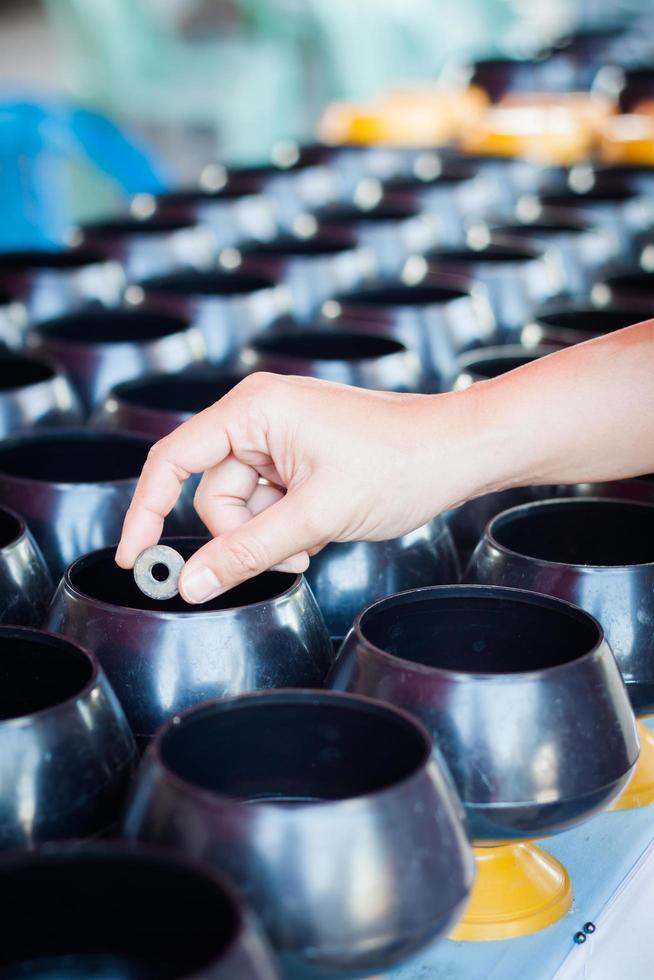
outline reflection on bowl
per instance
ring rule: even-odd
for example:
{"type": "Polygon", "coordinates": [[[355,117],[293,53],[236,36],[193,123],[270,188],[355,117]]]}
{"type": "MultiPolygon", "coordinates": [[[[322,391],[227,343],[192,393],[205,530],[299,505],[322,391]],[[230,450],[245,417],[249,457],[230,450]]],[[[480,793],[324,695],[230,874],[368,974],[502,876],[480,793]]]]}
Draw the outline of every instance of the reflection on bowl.
{"type": "Polygon", "coordinates": [[[22,430],[70,425],[81,420],[82,412],[80,403],[68,379],[45,360],[0,352],[0,439],[22,430]]]}
{"type": "Polygon", "coordinates": [[[27,626],[39,626],[42,622],[53,592],[52,580],[44,559],[22,517],[7,508],[0,508],[0,623],[27,626]]]}

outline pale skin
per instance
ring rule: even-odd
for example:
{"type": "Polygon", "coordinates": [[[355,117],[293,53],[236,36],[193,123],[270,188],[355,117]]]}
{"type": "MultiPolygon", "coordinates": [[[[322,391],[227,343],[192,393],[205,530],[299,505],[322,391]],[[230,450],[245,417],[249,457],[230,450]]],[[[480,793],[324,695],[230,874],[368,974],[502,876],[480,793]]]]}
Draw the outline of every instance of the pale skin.
{"type": "Polygon", "coordinates": [[[299,573],[307,569],[311,556],[331,541],[378,540],[399,536],[420,526],[442,511],[489,491],[527,485],[615,480],[654,471],[654,319],[549,356],[463,391],[436,395],[409,395],[375,392],[304,378],[257,374],[248,377],[216,404],[195,416],[152,448],[127,515],[115,560],[122,568],[131,568],[140,552],[160,539],[164,518],[175,504],[183,482],[191,474],[203,473],[195,501],[196,509],[214,538],[191,556],[180,579],[180,593],[188,603],[203,603],[270,567],[299,573]],[[277,487],[260,484],[261,476],[277,487]]]}

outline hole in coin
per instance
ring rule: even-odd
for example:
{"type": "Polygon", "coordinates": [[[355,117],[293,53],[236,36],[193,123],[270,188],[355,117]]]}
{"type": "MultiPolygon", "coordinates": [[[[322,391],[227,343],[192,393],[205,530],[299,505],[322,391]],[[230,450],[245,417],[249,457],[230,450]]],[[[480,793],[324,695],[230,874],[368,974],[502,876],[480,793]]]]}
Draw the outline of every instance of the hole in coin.
{"type": "Polygon", "coordinates": [[[149,571],[154,580],[161,583],[167,581],[170,575],[170,570],[167,565],[161,562],[156,562],[149,571]]]}

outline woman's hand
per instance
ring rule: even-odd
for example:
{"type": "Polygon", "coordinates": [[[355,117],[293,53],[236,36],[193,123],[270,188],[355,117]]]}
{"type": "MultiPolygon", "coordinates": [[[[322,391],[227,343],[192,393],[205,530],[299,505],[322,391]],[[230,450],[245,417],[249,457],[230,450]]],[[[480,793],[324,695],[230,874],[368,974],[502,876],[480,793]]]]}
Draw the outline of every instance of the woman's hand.
{"type": "Polygon", "coordinates": [[[153,446],[126,518],[116,562],[129,569],[141,551],[159,540],[164,519],[176,503],[182,482],[194,473],[203,473],[195,499],[196,510],[214,538],[188,560],[180,580],[180,593],[189,603],[201,603],[270,568],[299,572],[306,570],[310,557],[331,541],[392,539],[422,525],[437,513],[488,487],[490,468],[479,465],[486,456],[474,431],[474,390],[437,396],[409,395],[375,392],[304,378],[256,374],[245,379],[226,396],[153,446]],[[276,486],[259,484],[259,476],[276,486]]]}

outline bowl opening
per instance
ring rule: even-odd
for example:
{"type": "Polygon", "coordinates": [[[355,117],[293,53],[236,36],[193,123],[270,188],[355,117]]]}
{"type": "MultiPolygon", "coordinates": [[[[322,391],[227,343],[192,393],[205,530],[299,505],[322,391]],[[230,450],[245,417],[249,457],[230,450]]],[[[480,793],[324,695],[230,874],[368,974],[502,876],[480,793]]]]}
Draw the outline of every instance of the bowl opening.
{"type": "MultiPolygon", "coordinates": [[[[209,612],[234,609],[259,603],[273,601],[286,592],[296,579],[295,575],[278,572],[267,572],[253,578],[215,599],[201,605],[189,605],[179,595],[167,600],[157,600],[144,595],[137,586],[131,571],[119,568],[114,561],[115,549],[109,548],[86,555],[73,564],[68,573],[72,586],[80,593],[88,598],[117,607],[164,613],[182,613],[198,615],[209,612]]],[[[186,538],[182,539],[163,539],[163,543],[167,544],[179,551],[186,560],[205,543],[205,539],[186,538]]]]}
{"type": "Polygon", "coordinates": [[[48,365],[42,362],[25,357],[3,354],[0,357],[0,391],[9,391],[50,380],[55,377],[55,371],[48,365]]]}
{"type": "Polygon", "coordinates": [[[471,248],[434,250],[427,254],[427,259],[437,264],[495,265],[505,263],[522,263],[530,261],[538,257],[539,253],[526,247],[522,249],[499,243],[493,243],[479,250],[471,248]]]}
{"type": "Polygon", "coordinates": [[[22,527],[18,518],[8,511],[0,508],[0,549],[4,549],[13,543],[19,536],[22,532],[22,527]]]}
{"type": "Polygon", "coordinates": [[[611,204],[620,204],[636,198],[638,195],[636,191],[626,187],[609,189],[601,186],[594,186],[584,193],[568,192],[547,192],[540,195],[540,202],[544,205],[558,207],[583,207],[586,201],[611,204]]]}
{"type": "Polygon", "coordinates": [[[543,325],[565,330],[574,330],[597,334],[610,333],[651,317],[651,311],[616,307],[608,308],[596,308],[589,306],[572,309],[561,309],[537,315],[536,319],[543,325]]]}
{"type": "Polygon", "coordinates": [[[599,630],[590,618],[546,602],[500,596],[443,594],[439,595],[418,593],[416,597],[399,595],[371,609],[363,615],[360,626],[364,638],[382,650],[403,660],[429,667],[463,673],[507,674],[552,668],[575,660],[592,650],[599,642],[599,630]]]}
{"type": "Polygon", "coordinates": [[[37,250],[6,252],[0,253],[0,270],[15,271],[46,270],[59,270],[74,269],[103,262],[107,260],[100,252],[84,247],[76,247],[59,251],[37,250]]]}
{"type": "Polygon", "coordinates": [[[166,412],[195,414],[208,407],[228,393],[242,378],[236,375],[218,375],[214,378],[191,374],[187,375],[163,376],[136,382],[128,382],[115,388],[113,393],[119,401],[137,407],[166,412]]]}
{"type": "Polygon", "coordinates": [[[81,852],[16,861],[0,869],[0,913],[3,923],[3,940],[0,952],[0,974],[52,980],[93,977],[102,980],[174,980],[196,974],[226,952],[240,933],[241,921],[237,905],[211,879],[190,868],[170,862],[107,851],[103,856],[81,852]],[[3,968],[16,969],[6,974],[3,968]]]}
{"type": "Polygon", "coordinates": [[[49,483],[93,484],[138,478],[152,443],[134,436],[89,431],[76,433],[61,433],[51,432],[9,440],[0,444],[0,475],[49,483]]]}
{"type": "Polygon", "coordinates": [[[534,508],[515,509],[498,516],[491,526],[491,533],[498,544],[510,550],[534,559],[565,564],[596,566],[621,566],[654,563],[654,506],[623,501],[578,499],[553,502],[534,508]]]}
{"type": "Polygon", "coordinates": [[[261,276],[244,274],[236,272],[213,272],[185,271],[150,279],[141,283],[142,288],[147,292],[181,296],[189,295],[204,296],[221,296],[244,295],[261,290],[270,288],[275,284],[270,280],[261,276]]]}
{"type": "Polygon", "coordinates": [[[511,356],[498,355],[490,357],[480,357],[479,359],[468,361],[464,370],[485,379],[489,379],[494,378],[539,359],[539,355],[530,354],[525,351],[525,355],[511,356]]]}
{"type": "Polygon", "coordinates": [[[289,236],[266,242],[258,243],[254,246],[243,248],[243,255],[268,256],[285,258],[304,257],[314,257],[338,255],[351,250],[355,244],[345,238],[339,239],[325,235],[316,235],[305,239],[289,236]]]}
{"type": "Polygon", "coordinates": [[[620,274],[609,277],[604,280],[605,285],[611,290],[625,290],[632,294],[649,299],[654,298],[654,274],[646,272],[620,274]]]}
{"type": "Polygon", "coordinates": [[[316,215],[320,221],[326,224],[333,223],[344,224],[364,222],[382,222],[407,220],[420,215],[419,211],[414,208],[403,206],[398,203],[385,202],[368,209],[360,208],[354,205],[348,205],[325,207],[316,215]]]}
{"type": "Polygon", "coordinates": [[[181,725],[169,728],[161,741],[161,755],[165,765],[183,779],[203,789],[240,800],[296,804],[357,797],[383,790],[412,775],[425,761],[429,751],[421,732],[405,718],[388,711],[385,706],[326,696],[280,694],[226,704],[211,704],[187,715],[181,725]]]}
{"type": "Polygon", "coordinates": [[[509,235],[527,239],[538,237],[539,233],[552,234],[580,234],[589,230],[591,226],[587,224],[577,223],[570,221],[553,222],[547,221],[535,221],[530,223],[508,224],[493,227],[491,232],[495,235],[509,235]]]}
{"type": "Polygon", "coordinates": [[[156,199],[157,203],[162,206],[188,205],[227,201],[238,200],[253,193],[252,189],[239,186],[232,186],[228,184],[214,191],[197,188],[188,188],[158,195],[156,199]]]}
{"type": "Polygon", "coordinates": [[[410,307],[442,304],[470,296],[466,290],[453,287],[434,285],[419,285],[413,286],[397,284],[393,285],[366,288],[350,293],[337,296],[336,299],[342,307],[410,307]]]}
{"type": "Polygon", "coordinates": [[[187,219],[156,215],[145,219],[140,219],[136,217],[123,217],[88,223],[81,228],[83,233],[94,238],[119,238],[131,235],[169,234],[181,230],[196,227],[187,219]]]}
{"type": "Polygon", "coordinates": [[[56,706],[80,693],[93,677],[93,665],[88,656],[80,649],[63,638],[41,633],[35,630],[23,630],[3,626],[0,630],[0,721],[21,717],[56,706]]]}
{"type": "Polygon", "coordinates": [[[370,334],[339,331],[307,331],[295,333],[273,335],[259,338],[252,342],[252,346],[257,352],[295,359],[336,361],[357,361],[378,358],[407,351],[403,344],[390,338],[370,334]]]}
{"type": "Polygon", "coordinates": [[[129,342],[136,343],[151,341],[187,330],[190,324],[181,317],[166,313],[129,310],[102,310],[94,309],[66,315],[39,323],[36,329],[44,336],[58,340],[70,341],[86,345],[129,342]]]}

